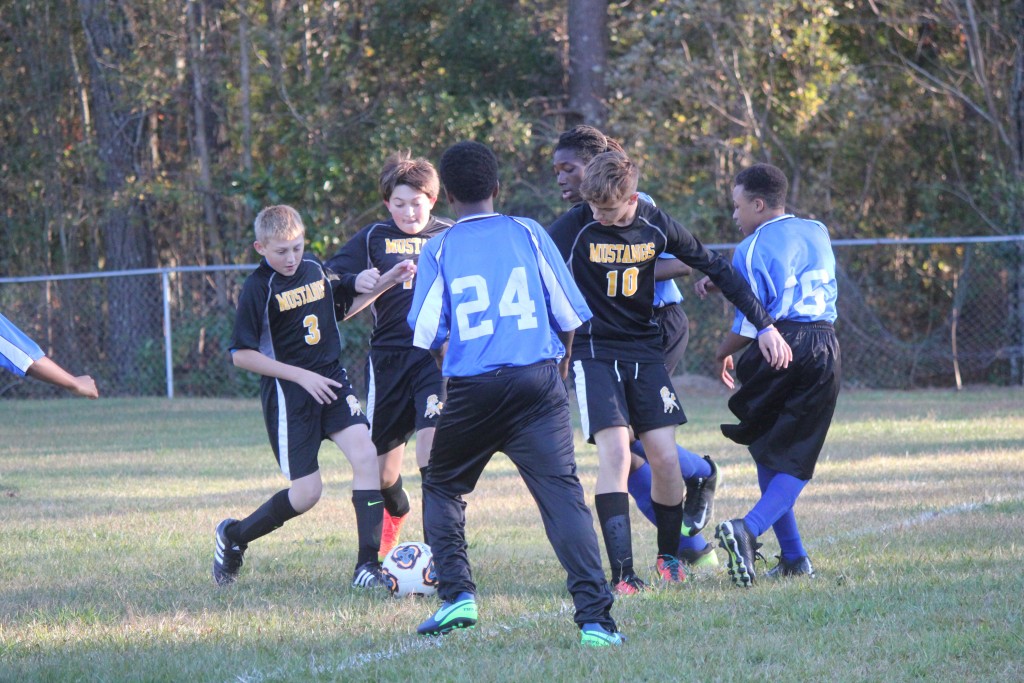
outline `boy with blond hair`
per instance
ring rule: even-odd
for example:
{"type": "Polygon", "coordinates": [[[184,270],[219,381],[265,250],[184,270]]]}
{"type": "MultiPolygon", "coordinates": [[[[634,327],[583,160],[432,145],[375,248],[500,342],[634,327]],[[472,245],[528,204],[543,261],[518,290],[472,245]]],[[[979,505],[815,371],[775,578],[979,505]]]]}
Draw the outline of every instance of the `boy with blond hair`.
{"type": "MultiPolygon", "coordinates": [[[[359,547],[352,586],[366,588],[384,586],[377,557],[382,523],[382,501],[375,449],[369,437],[368,423],[339,359],[341,345],[336,319],[333,287],[321,262],[313,255],[304,254],[305,229],[299,213],[290,206],[278,205],[263,209],[255,219],[255,250],[264,258],[242,287],[230,350],[235,366],[260,374],[263,411],[269,438],[282,473],[290,482],[290,487],[277,492],[254,512],[241,520],[227,518],[216,527],[213,578],[218,585],[229,585],[238,577],[247,545],[315,506],[323,489],[318,461],[319,444],[326,438],[336,443],[353,467],[352,485],[359,547]]],[[[385,289],[412,276],[415,266],[405,261],[376,280],[372,292],[347,301],[350,312],[365,306],[385,289]]]]}

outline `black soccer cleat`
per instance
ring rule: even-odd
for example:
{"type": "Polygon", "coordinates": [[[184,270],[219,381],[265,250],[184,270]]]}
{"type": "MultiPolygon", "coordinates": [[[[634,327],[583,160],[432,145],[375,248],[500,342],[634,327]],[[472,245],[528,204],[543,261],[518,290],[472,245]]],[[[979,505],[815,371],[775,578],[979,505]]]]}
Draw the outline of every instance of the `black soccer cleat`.
{"type": "Polygon", "coordinates": [[[697,535],[710,521],[713,511],[713,503],[719,476],[719,469],[709,456],[704,456],[711,469],[711,474],[707,477],[697,477],[686,481],[686,493],[683,511],[682,534],[691,537],[697,535]]]}
{"type": "Polygon", "coordinates": [[[215,554],[212,572],[215,583],[220,586],[227,586],[235,581],[243,564],[243,557],[247,546],[233,543],[226,536],[225,529],[237,520],[228,518],[222,521],[217,527],[215,533],[215,554]]]}
{"type": "Polygon", "coordinates": [[[375,561],[368,561],[356,567],[351,585],[355,588],[366,588],[370,589],[381,588],[386,588],[388,584],[380,563],[375,561]]]}
{"type": "Polygon", "coordinates": [[[812,578],[816,576],[815,572],[808,556],[804,556],[794,560],[786,560],[783,556],[779,555],[777,557],[779,561],[777,565],[766,572],[765,576],[773,579],[786,577],[805,576],[812,578]]]}
{"type": "Polygon", "coordinates": [[[716,529],[715,536],[719,541],[719,545],[727,552],[728,560],[728,571],[734,584],[741,587],[751,587],[756,579],[754,564],[756,559],[766,560],[758,550],[761,546],[747,528],[743,519],[734,519],[719,524],[716,529]]]}

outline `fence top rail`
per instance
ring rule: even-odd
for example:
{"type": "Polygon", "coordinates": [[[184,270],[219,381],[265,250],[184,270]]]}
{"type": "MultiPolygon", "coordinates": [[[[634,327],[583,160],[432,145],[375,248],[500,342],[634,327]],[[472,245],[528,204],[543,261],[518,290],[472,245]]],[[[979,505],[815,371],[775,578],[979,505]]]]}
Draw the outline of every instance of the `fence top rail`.
{"type": "MultiPolygon", "coordinates": [[[[187,266],[110,271],[100,271],[81,273],[10,277],[0,277],[0,284],[5,284],[98,278],[107,278],[146,275],[199,272],[242,271],[254,269],[259,263],[197,266],[187,266]]],[[[832,239],[833,246],[860,246],[910,244],[924,245],[931,244],[964,244],[977,243],[1024,242],[1024,233],[1019,235],[958,237],[902,238],[846,239],[832,239]]],[[[709,249],[722,250],[735,248],[737,243],[706,244],[709,249]]]]}

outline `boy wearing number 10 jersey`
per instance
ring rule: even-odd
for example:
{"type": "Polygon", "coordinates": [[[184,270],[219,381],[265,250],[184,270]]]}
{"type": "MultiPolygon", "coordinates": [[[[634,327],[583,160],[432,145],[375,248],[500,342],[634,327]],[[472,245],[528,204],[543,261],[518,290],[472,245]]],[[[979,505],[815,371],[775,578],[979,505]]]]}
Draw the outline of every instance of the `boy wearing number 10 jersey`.
{"type": "Polygon", "coordinates": [[[592,314],[543,228],[533,220],[496,214],[492,206],[498,190],[497,162],[491,150],[478,142],[460,142],[445,151],[438,168],[447,198],[459,220],[445,233],[429,241],[422,250],[409,322],[414,331],[414,345],[431,350],[448,380],[447,404],[438,421],[427,476],[423,483],[426,528],[430,537],[442,606],[417,629],[421,635],[438,635],[477,624],[476,591],[467,554],[464,495],[472,491],[492,455],[501,450],[513,461],[539,508],[547,536],[567,575],[582,645],[617,645],[623,642],[610,615],[613,598],[604,580],[593,522],[576,471],[572,428],[564,383],[572,334],[592,314]]]}

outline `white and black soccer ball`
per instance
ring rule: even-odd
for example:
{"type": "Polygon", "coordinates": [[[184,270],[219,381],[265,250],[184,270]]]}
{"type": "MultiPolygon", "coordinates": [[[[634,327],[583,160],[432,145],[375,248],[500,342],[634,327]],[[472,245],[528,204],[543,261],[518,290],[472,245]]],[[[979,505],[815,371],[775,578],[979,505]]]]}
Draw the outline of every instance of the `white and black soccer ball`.
{"type": "Polygon", "coordinates": [[[424,543],[416,542],[405,542],[399,544],[388,553],[382,563],[383,573],[386,585],[394,597],[418,596],[430,596],[436,594],[437,581],[430,547],[424,543]]]}

